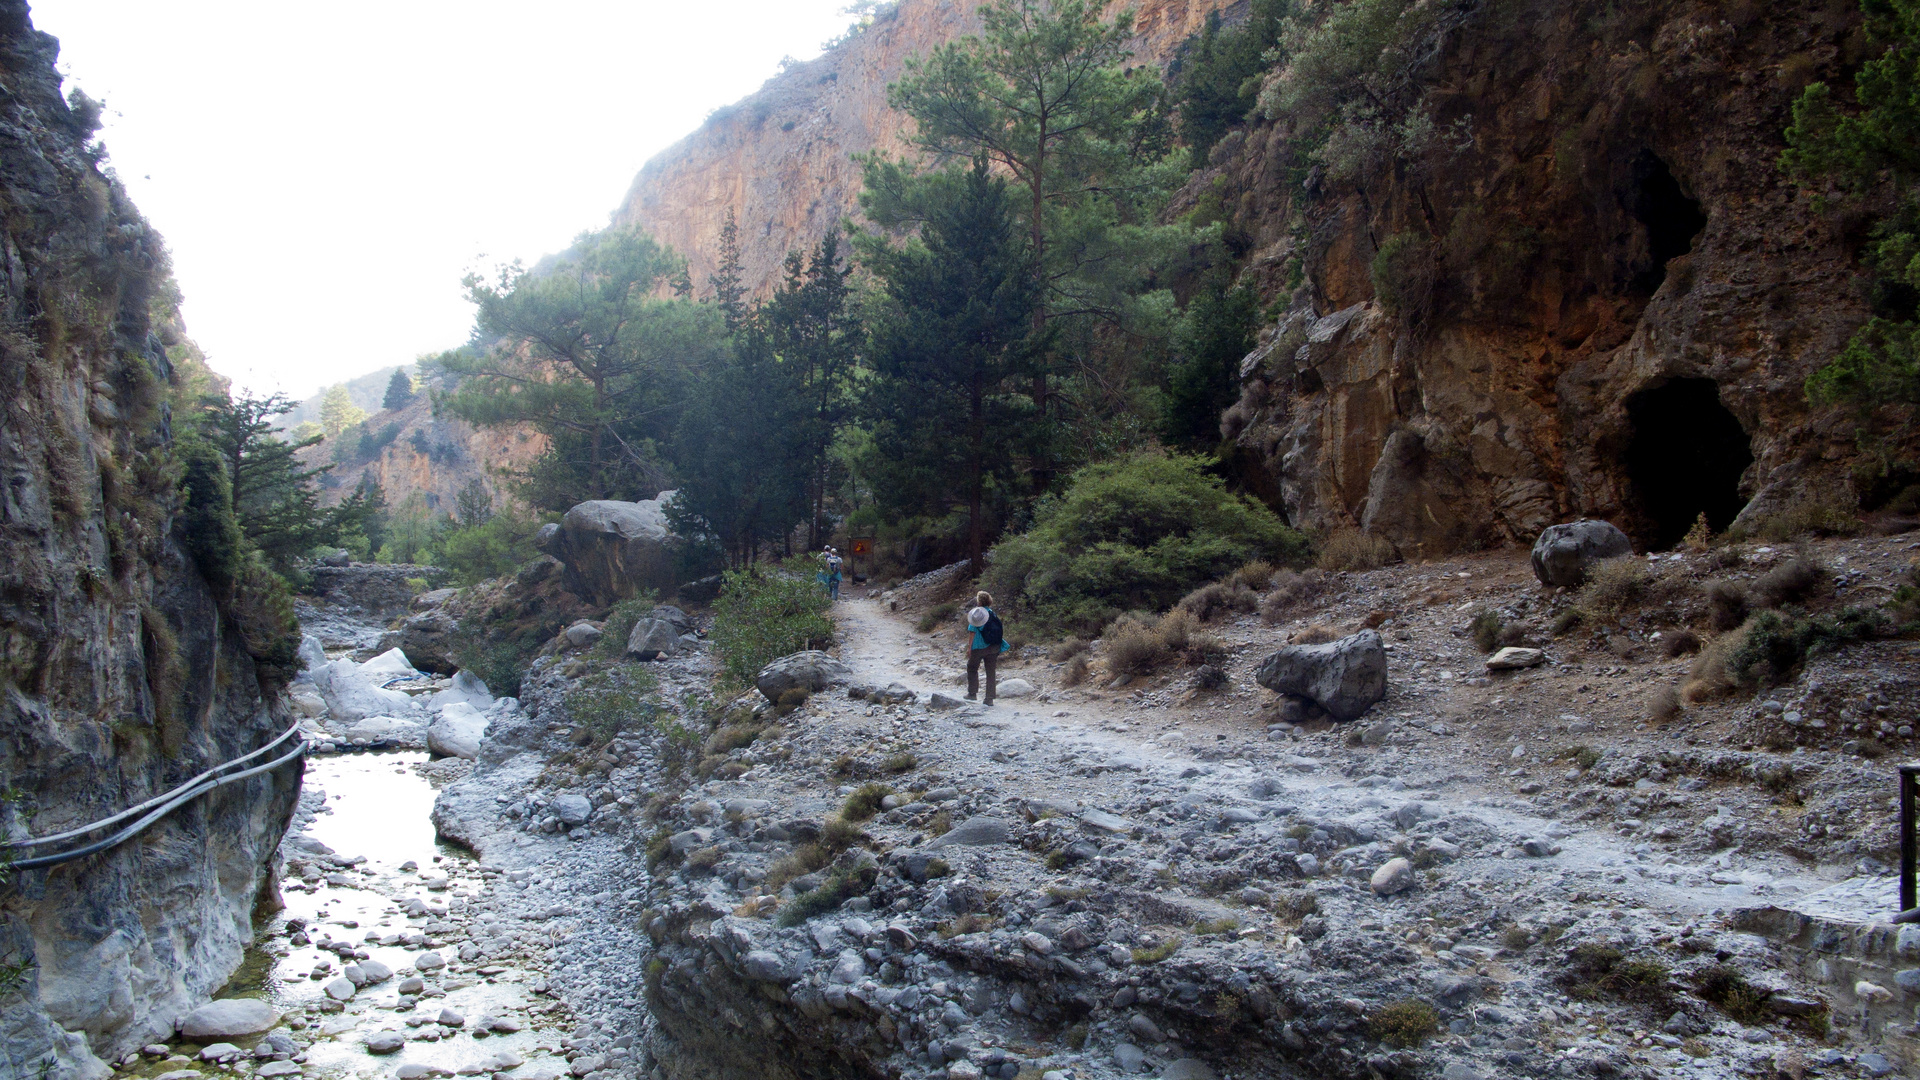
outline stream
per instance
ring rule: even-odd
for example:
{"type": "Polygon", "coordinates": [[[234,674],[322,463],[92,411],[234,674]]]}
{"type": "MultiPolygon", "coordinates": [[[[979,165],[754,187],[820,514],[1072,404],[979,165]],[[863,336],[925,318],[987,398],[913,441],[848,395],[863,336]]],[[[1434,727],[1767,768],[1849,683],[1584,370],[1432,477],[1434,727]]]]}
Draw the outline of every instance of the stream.
{"type": "Polygon", "coordinates": [[[305,760],[305,792],[285,849],[284,909],[261,921],[245,962],[216,997],[261,997],[284,1015],[268,1035],[230,1041],[241,1052],[207,1060],[193,1040],[151,1048],[118,1075],[171,1080],[247,1075],[345,1080],[493,1074],[520,1080],[550,1080],[566,1072],[558,1031],[539,1022],[554,1011],[543,977],[527,963],[545,944],[538,929],[527,933],[506,956],[476,956],[471,937],[494,929],[493,890],[523,888],[528,874],[483,867],[465,850],[439,842],[429,816],[436,796],[424,751],[315,755],[305,760]],[[406,1039],[395,1049],[384,1049],[378,1035],[391,1031],[406,1039]]]}

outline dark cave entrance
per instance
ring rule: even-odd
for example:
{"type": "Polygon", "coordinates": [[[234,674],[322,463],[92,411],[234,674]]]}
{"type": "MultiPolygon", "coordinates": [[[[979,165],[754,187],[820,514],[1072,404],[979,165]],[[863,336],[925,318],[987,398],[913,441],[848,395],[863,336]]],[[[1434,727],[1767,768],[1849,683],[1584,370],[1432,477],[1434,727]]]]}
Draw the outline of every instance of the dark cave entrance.
{"type": "Polygon", "coordinates": [[[1652,527],[1649,550],[1667,549],[1683,538],[1703,511],[1715,532],[1725,531],[1746,503],[1738,488],[1741,475],[1753,461],[1748,433],[1720,401],[1717,385],[1710,379],[1683,378],[1638,392],[1626,401],[1631,433],[1624,461],[1641,510],[1652,527]]]}
{"type": "Polygon", "coordinates": [[[1665,162],[1650,150],[1643,150],[1632,162],[1627,209],[1648,231],[1648,243],[1651,265],[1637,272],[1633,283],[1636,291],[1649,296],[1665,282],[1668,264],[1675,258],[1687,254],[1708,220],[1698,201],[1687,196],[1665,162]]]}

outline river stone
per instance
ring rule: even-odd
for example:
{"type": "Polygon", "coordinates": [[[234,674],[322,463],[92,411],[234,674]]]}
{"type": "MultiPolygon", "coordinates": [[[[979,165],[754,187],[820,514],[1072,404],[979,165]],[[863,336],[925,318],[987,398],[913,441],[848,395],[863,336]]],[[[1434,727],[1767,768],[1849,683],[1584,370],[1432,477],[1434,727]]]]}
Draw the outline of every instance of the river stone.
{"type": "Polygon", "coordinates": [[[417,955],[414,959],[414,965],[416,969],[423,972],[437,970],[446,966],[446,961],[438,952],[428,951],[417,955]]]}
{"type": "Polygon", "coordinates": [[[435,1075],[434,1069],[424,1064],[416,1062],[409,1062],[398,1065],[393,1074],[395,1080],[423,1080],[427,1077],[435,1075]]]}
{"type": "Polygon", "coordinates": [[[1414,883],[1414,873],[1410,861],[1404,858],[1394,858],[1385,863],[1374,872],[1371,878],[1371,888],[1377,895],[1386,896],[1394,895],[1412,887],[1414,883]]]}
{"type": "Polygon", "coordinates": [[[1171,1063],[1160,1073],[1160,1080],[1216,1080],[1216,1074],[1206,1063],[1196,1058],[1182,1058],[1171,1063]]]}
{"type": "Polygon", "coordinates": [[[445,704],[438,716],[429,723],[426,732],[426,743],[429,753],[438,757],[453,757],[471,761],[477,758],[480,746],[488,727],[488,719],[466,701],[445,704]]]}
{"type": "Polygon", "coordinates": [[[368,660],[359,666],[362,673],[383,680],[417,677],[419,673],[401,648],[394,647],[368,660]]]}
{"type": "Polygon", "coordinates": [[[575,649],[587,648],[599,642],[604,636],[603,628],[587,620],[580,620],[567,627],[562,635],[568,648],[575,649]]]}
{"type": "Polygon", "coordinates": [[[584,824],[590,817],[593,811],[592,803],[584,796],[572,792],[555,797],[551,804],[552,811],[558,816],[562,823],[568,826],[576,826],[584,824]]]}
{"type": "Polygon", "coordinates": [[[271,1080],[275,1078],[297,1076],[302,1074],[301,1065],[289,1060],[270,1061],[260,1065],[254,1072],[254,1076],[271,1080]]]}
{"type": "Polygon", "coordinates": [[[1569,587],[1584,584],[1589,565],[1598,561],[1633,554],[1632,543],[1625,533],[1608,522],[1597,520],[1583,520],[1548,527],[1538,537],[1531,551],[1531,564],[1538,580],[1547,585],[1569,587]]]}
{"type": "Polygon", "coordinates": [[[1386,656],[1383,642],[1377,632],[1369,628],[1357,634],[1326,644],[1285,646],[1272,654],[1261,664],[1254,677],[1259,684],[1278,693],[1311,699],[1336,720],[1355,720],[1386,695],[1386,656]]]}
{"type": "Polygon", "coordinates": [[[376,984],[384,981],[392,977],[393,971],[388,965],[376,960],[358,961],[358,966],[364,975],[368,984],[376,984]]]}
{"type": "Polygon", "coordinates": [[[369,1033],[363,1041],[368,1052],[376,1054],[386,1054],[395,1052],[405,1047],[406,1039],[403,1033],[391,1030],[383,1030],[369,1033]]]}
{"type": "Polygon", "coordinates": [[[996,696],[1011,698],[1021,698],[1030,696],[1036,692],[1035,686],[1027,680],[1016,677],[999,681],[996,686],[996,696]]]}
{"type": "Polygon", "coordinates": [[[224,1057],[235,1056],[240,1053],[240,1049],[237,1045],[227,1042],[217,1042],[203,1047],[198,1054],[198,1058],[203,1061],[212,1062],[224,1057]]]}
{"type": "Polygon", "coordinates": [[[338,977],[326,983],[324,990],[326,995],[336,1001],[345,1002],[353,998],[357,989],[352,981],[345,977],[338,977]]]}
{"type": "Polygon", "coordinates": [[[1546,657],[1543,651],[1535,648],[1515,647],[1506,647],[1500,649],[1485,661],[1485,668],[1490,671],[1515,670],[1534,667],[1544,663],[1546,657]]]}
{"type": "Polygon", "coordinates": [[[928,843],[925,847],[932,849],[951,845],[964,846],[986,846],[1008,842],[1011,835],[1010,824],[1006,819],[982,815],[971,817],[957,824],[946,833],[928,843]]]}
{"type": "Polygon", "coordinates": [[[810,692],[823,690],[832,685],[843,684],[851,680],[851,671],[845,664],[823,652],[809,650],[777,659],[761,670],[756,678],[756,687],[770,701],[777,701],[781,695],[792,689],[803,688],[810,692]]]}
{"type": "Polygon", "coordinates": [[[1120,1042],[1113,1048],[1113,1056],[1116,1066],[1124,1073],[1132,1073],[1142,1071],[1147,1065],[1146,1057],[1143,1051],[1132,1043],[1120,1042]]]}
{"type": "Polygon", "coordinates": [[[930,695],[928,704],[931,709],[948,710],[960,708],[967,703],[962,700],[940,692],[934,692],[930,695]]]}
{"type": "Polygon", "coordinates": [[[235,1038],[266,1032],[278,1022],[281,1014],[265,1001],[248,998],[234,998],[210,1002],[192,1011],[180,1024],[180,1033],[183,1038],[198,1040],[235,1038]]]}

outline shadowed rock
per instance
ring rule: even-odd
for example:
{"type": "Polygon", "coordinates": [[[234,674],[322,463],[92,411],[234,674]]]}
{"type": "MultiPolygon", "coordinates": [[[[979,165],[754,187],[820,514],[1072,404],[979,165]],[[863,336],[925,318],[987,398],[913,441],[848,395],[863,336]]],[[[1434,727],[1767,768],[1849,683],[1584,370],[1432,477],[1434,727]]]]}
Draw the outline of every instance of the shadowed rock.
{"type": "Polygon", "coordinates": [[[1372,629],[1326,644],[1287,646],[1267,657],[1254,676],[1259,684],[1278,693],[1309,698],[1337,720],[1355,720],[1384,697],[1386,686],[1386,659],[1383,641],[1372,629]]]}

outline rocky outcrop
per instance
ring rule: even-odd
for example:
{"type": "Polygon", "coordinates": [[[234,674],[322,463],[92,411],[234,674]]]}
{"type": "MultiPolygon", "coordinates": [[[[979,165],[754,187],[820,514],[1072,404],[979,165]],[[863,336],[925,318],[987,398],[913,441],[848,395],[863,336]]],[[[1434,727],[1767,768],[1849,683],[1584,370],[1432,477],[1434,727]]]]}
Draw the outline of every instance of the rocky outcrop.
{"type": "Polygon", "coordinates": [[[435,586],[447,580],[448,572],[440,567],[411,564],[382,564],[354,562],[344,566],[316,565],[310,569],[312,584],[310,590],[320,600],[367,619],[382,622],[404,615],[409,611],[416,591],[412,581],[423,580],[435,586]]]}
{"type": "MultiPolygon", "coordinates": [[[[906,154],[909,119],[888,106],[886,87],[904,73],[906,61],[979,29],[980,0],[905,0],[879,14],[864,31],[812,61],[792,65],[744,100],[715,112],[699,130],[654,157],[641,170],[614,216],[615,224],[641,227],[689,258],[693,281],[705,283],[720,252],[720,234],[729,214],[735,215],[742,239],[742,278],[751,292],[765,292],[777,281],[786,251],[809,248],[856,209],[862,169],[852,156],[872,152],[906,154]]],[[[1239,14],[1244,6],[1231,0],[1114,0],[1108,15],[1134,10],[1136,61],[1164,66],[1213,10],[1239,14]]]]}
{"type": "Polygon", "coordinates": [[[1243,396],[1222,421],[1245,481],[1298,524],[1319,529],[1357,526],[1390,539],[1409,558],[1494,544],[1528,544],[1546,525],[1582,516],[1613,519],[1646,548],[1673,544],[1701,513],[1724,530],[1748,500],[1767,492],[1776,506],[1845,493],[1853,425],[1809,410],[1801,388],[1807,375],[1836,354],[1868,310],[1844,220],[1822,212],[1776,168],[1793,96],[1810,80],[1851,81],[1841,69],[1858,12],[1810,1],[1713,7],[1674,0],[1632,6],[1528,0],[1450,9],[1435,17],[1395,102],[1452,133],[1345,179],[1295,169],[1301,147],[1287,117],[1257,123],[1225,140],[1188,191],[1223,196],[1249,249],[1247,277],[1268,296],[1287,296],[1294,272],[1306,280],[1242,370],[1243,396]],[[1397,293],[1384,302],[1375,269],[1397,293]]]}
{"type": "Polygon", "coordinates": [[[825,652],[809,650],[777,659],[761,670],[756,677],[755,686],[767,700],[776,702],[789,691],[802,690],[811,693],[848,682],[851,677],[851,668],[825,652]]]}
{"type": "Polygon", "coordinates": [[[648,590],[663,593],[671,591],[675,582],[675,538],[665,512],[675,492],[663,490],[655,499],[636,502],[597,500],[576,504],[558,523],[545,526],[537,534],[539,549],[563,563],[567,589],[594,603],[610,604],[648,590]]]}
{"type": "MultiPolygon", "coordinates": [[[[93,106],[61,100],[54,39],[34,31],[22,0],[0,0],[0,468],[7,478],[0,522],[0,785],[0,832],[14,839],[49,835],[102,819],[267,743],[292,722],[283,705],[267,693],[232,610],[238,601],[221,604],[187,551],[175,491],[177,460],[168,399],[187,390],[181,367],[198,362],[167,301],[166,248],[89,150],[93,106]]],[[[0,1076],[74,1079],[107,1076],[107,1059],[164,1036],[228,980],[252,939],[251,912],[276,898],[271,861],[298,792],[299,768],[289,766],[213,790],[151,826],[140,838],[72,863],[14,871],[0,889],[0,964],[22,966],[25,978],[0,997],[0,1076]]]]}

